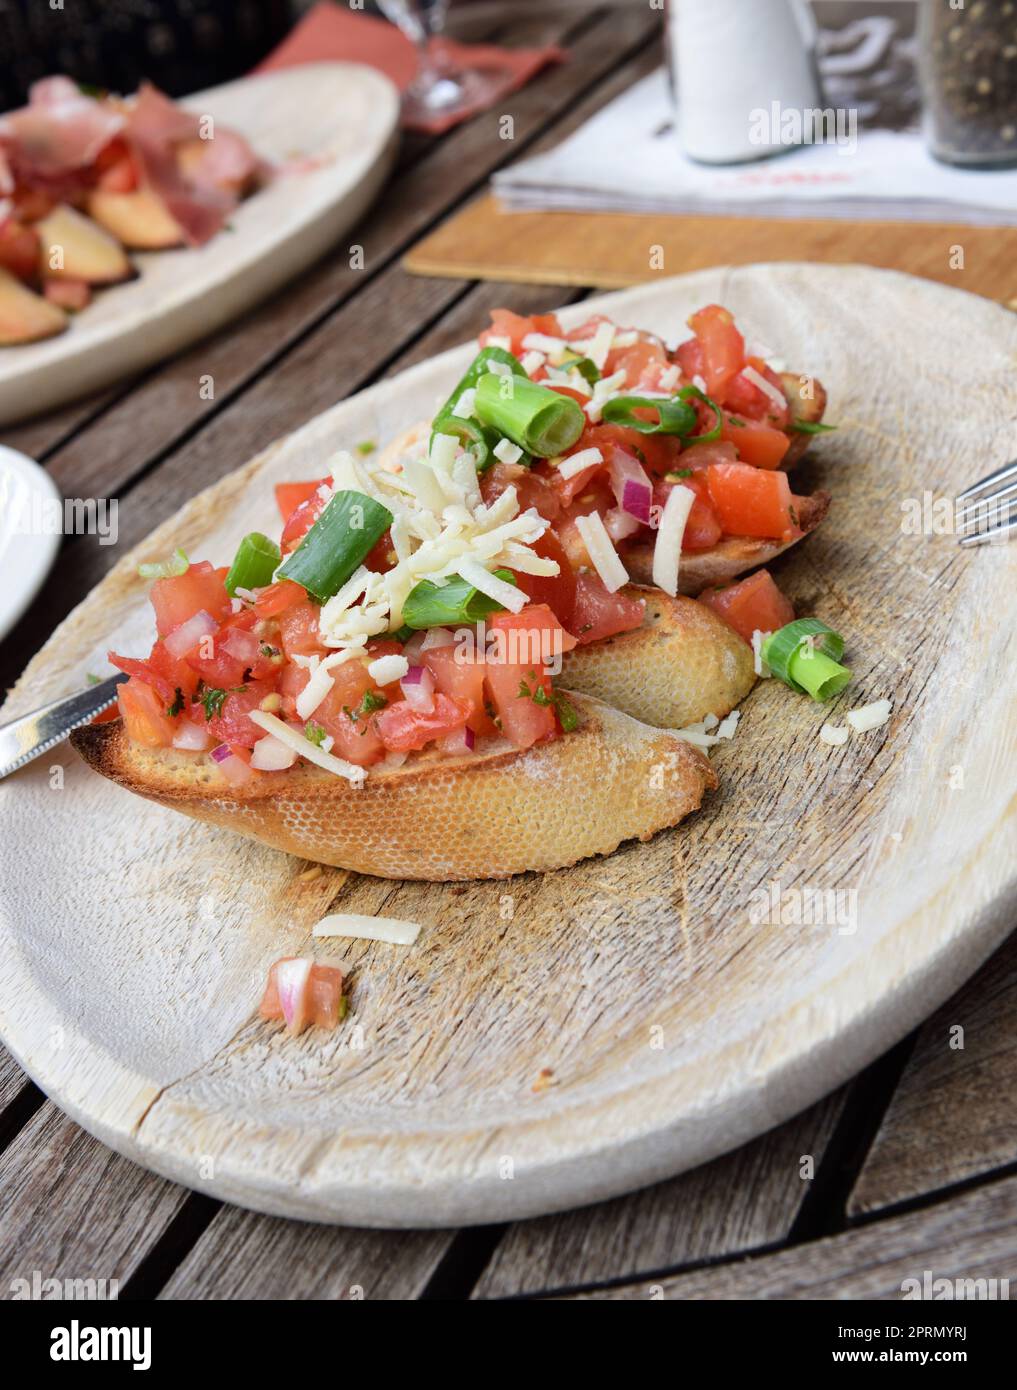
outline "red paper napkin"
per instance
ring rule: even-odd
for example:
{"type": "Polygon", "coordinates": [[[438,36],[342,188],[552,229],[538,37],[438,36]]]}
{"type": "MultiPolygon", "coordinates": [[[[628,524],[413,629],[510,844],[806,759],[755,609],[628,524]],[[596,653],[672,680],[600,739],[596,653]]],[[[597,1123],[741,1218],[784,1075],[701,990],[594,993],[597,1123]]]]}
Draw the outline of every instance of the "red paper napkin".
{"type": "MultiPolygon", "coordinates": [[[[324,0],[309,11],[275,50],[254,71],[261,72],[317,61],[346,61],[367,64],[383,72],[403,91],[411,82],[419,67],[416,46],[388,21],[352,12],[345,7],[324,0]]],[[[488,45],[463,45],[448,39],[435,40],[435,49],[453,64],[481,68],[498,76],[484,97],[468,108],[451,115],[442,114],[412,127],[435,135],[495,103],[502,97],[526,84],[544,65],[564,60],[565,52],[557,47],[510,50],[488,45]]]]}

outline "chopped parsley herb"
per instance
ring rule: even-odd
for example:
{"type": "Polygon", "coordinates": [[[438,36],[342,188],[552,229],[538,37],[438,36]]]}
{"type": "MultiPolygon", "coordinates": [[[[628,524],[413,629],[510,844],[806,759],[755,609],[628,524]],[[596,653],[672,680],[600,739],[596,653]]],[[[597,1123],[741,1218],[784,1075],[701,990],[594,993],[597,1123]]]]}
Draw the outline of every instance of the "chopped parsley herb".
{"type": "Polygon", "coordinates": [[[793,506],[789,506],[788,510],[789,516],[793,525],[798,526],[799,522],[796,510],[793,506]]]}
{"type": "Polygon", "coordinates": [[[91,686],[97,685],[101,683],[102,678],[94,673],[86,673],[86,683],[91,686]]]}
{"type": "Polygon", "coordinates": [[[377,449],[377,445],[376,441],[368,440],[355,444],[356,452],[362,456],[368,455],[372,453],[377,449]]]}
{"type": "Polygon", "coordinates": [[[304,735],[307,740],[320,749],[326,736],[326,729],[310,720],[305,727],[304,735]]]}
{"type": "Polygon", "coordinates": [[[358,713],[368,714],[372,712],[386,707],[388,702],[386,698],[378,692],[367,690],[364,695],[362,702],[358,710],[358,713]]]}
{"type": "Polygon", "coordinates": [[[184,704],[184,697],[181,689],[176,686],[174,701],[167,707],[166,712],[168,717],[174,718],[183,712],[184,704]]]}
{"type": "Polygon", "coordinates": [[[227,690],[210,687],[200,687],[192,702],[200,703],[204,707],[206,721],[221,715],[224,702],[227,697],[227,690]]]}
{"type": "Polygon", "coordinates": [[[745,428],[745,421],[729,415],[728,418],[728,423],[739,428],[745,428]]]}
{"type": "Polygon", "coordinates": [[[579,717],[574,709],[560,692],[553,690],[549,693],[543,685],[537,685],[531,690],[526,681],[521,681],[518,698],[529,698],[540,707],[554,707],[564,732],[572,732],[580,725],[579,717]]]}
{"type": "Polygon", "coordinates": [[[792,421],[789,427],[791,431],[804,434],[817,434],[831,432],[836,430],[836,426],[825,424],[819,422],[801,421],[792,421]]]}
{"type": "Polygon", "coordinates": [[[261,654],[266,657],[273,657],[279,654],[279,649],[267,644],[262,644],[259,649],[261,654]]]}
{"type": "Polygon", "coordinates": [[[670,470],[665,476],[666,480],[674,482],[692,476],[693,469],[670,470]]]}

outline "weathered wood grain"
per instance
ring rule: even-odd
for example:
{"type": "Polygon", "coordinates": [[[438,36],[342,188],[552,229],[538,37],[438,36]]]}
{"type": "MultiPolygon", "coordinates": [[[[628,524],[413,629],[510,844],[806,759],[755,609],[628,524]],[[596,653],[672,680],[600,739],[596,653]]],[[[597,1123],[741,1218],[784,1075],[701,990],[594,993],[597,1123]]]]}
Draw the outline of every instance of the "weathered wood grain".
{"type": "Polygon", "coordinates": [[[28,1078],[8,1051],[0,1045],[0,1114],[23,1089],[28,1083],[28,1078]]]}
{"type": "Polygon", "coordinates": [[[410,1300],[419,1296],[453,1239],[453,1232],[384,1232],[321,1226],[273,1218],[227,1206],[222,1207],[159,1295],[161,1299],[328,1300],[410,1300]]]}
{"type": "Polygon", "coordinates": [[[1017,1161],[1014,1096],[1017,1089],[1017,936],[1013,936],[958,995],[948,1002],[925,1024],[850,1197],[848,1211],[854,1217],[907,1201],[1017,1161]]]}
{"type": "Polygon", "coordinates": [[[473,1298],[494,1298],[595,1284],[626,1275],[721,1257],[785,1240],[811,1184],[802,1163],[811,1157],[813,1173],[818,1170],[845,1099],[844,1089],[775,1130],[728,1155],[673,1180],[604,1204],[513,1225],[503,1236],[474,1291],[473,1298]]]}
{"type": "Polygon", "coordinates": [[[28,1278],[37,1270],[42,1278],[112,1280],[124,1284],[185,1202],[187,1191],[148,1172],[107,1149],[48,1102],[39,1109],[0,1158],[0,1298],[12,1297],[11,1280],[28,1278]]]}
{"type": "MultiPolygon", "coordinates": [[[[882,1220],[865,1228],[758,1258],[577,1296],[584,1299],[636,1300],[640,1299],[711,1300],[770,1299],[793,1300],[901,1300],[908,1279],[922,1281],[926,1270],[932,1279],[1006,1281],[1017,1290],[1017,1178],[1008,1178],[907,1216],[882,1220]]],[[[960,1288],[953,1297],[978,1297],[977,1290],[960,1288]]]]}

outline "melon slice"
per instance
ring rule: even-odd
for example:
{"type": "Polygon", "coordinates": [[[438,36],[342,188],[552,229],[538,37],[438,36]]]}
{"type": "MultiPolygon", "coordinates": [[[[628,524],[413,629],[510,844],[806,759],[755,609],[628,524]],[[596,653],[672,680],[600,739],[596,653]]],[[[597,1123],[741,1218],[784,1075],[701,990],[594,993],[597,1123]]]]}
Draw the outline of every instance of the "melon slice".
{"type": "Polygon", "coordinates": [[[41,340],[62,332],[68,325],[67,315],[60,308],[28,289],[22,282],[0,267],[0,346],[9,346],[41,340]]]}
{"type": "Polygon", "coordinates": [[[184,235],[179,225],[158,197],[148,189],[140,189],[132,192],[120,193],[97,190],[90,195],[87,206],[90,216],[126,247],[133,250],[160,250],[180,246],[184,241],[184,235]]]}
{"type": "Polygon", "coordinates": [[[113,284],[132,278],[134,270],[121,244],[93,221],[68,205],[60,204],[33,226],[40,239],[40,272],[44,278],[82,280],[93,285],[113,284]]]}

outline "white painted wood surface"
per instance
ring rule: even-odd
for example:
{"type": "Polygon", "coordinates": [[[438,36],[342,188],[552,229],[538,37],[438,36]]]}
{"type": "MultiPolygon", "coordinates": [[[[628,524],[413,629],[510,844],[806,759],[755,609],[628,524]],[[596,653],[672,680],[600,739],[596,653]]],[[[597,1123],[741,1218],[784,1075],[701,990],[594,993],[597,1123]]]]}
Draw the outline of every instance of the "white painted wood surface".
{"type": "Polygon", "coordinates": [[[350,254],[337,240],[369,207],[391,168],[398,140],[399,96],[393,84],[375,69],[353,64],[321,63],[246,78],[183,99],[181,105],[236,129],[249,139],[257,154],[277,167],[275,177],[236,208],[226,228],[201,247],[131,255],[140,275],[130,282],[101,291],[63,334],[39,343],[0,349],[0,424],[8,424],[133,375],[242,314],[335,246],[337,256],[350,254]]]}
{"type": "MultiPolygon", "coordinates": [[[[791,596],[844,633],[856,680],[830,711],[765,681],[745,702],[738,737],[715,754],[722,790],[678,831],[566,872],[474,885],[395,884],[332,871],[302,881],[304,864],[139,800],[87,772],[66,750],[0,783],[0,1033],[27,1070],[74,1117],[116,1149],[182,1182],[262,1211],[350,1224],[433,1225],[514,1218],[588,1203],[669,1176],[746,1141],[829,1091],[931,1012],[1000,942],[1014,920],[1013,702],[1015,547],[960,551],[952,535],[902,535],[901,501],[952,492],[1017,452],[1017,319],[989,302],[886,271],[785,265],[704,272],[571,307],[569,324],[598,308],[676,339],[689,312],[707,301],[725,302],[772,351],[819,374],[830,392],[829,418],[841,425],[798,470],[796,487],[829,486],[836,499],[828,522],[777,566],[791,596]],[[288,1039],[254,1014],[267,967],[278,955],[311,950],[310,925],[335,906],[424,922],[415,948],[350,942],[353,1016],[336,1034],[288,1039]],[[751,922],[752,889],[770,885],[856,893],[856,931],[751,922]],[[821,723],[884,694],[895,700],[891,723],[836,750],[817,740],[821,723]],[[555,1085],[533,1090],[540,1069],[553,1069],[555,1085]]],[[[245,530],[273,528],[272,482],[319,475],[334,448],[387,437],[428,411],[473,352],[463,346],[340,404],[197,498],[122,561],[47,643],[11,696],[10,715],[79,686],[109,648],[140,653],[151,641],[150,611],[134,567],[181,544],[193,557],[225,561],[245,530]]]]}

